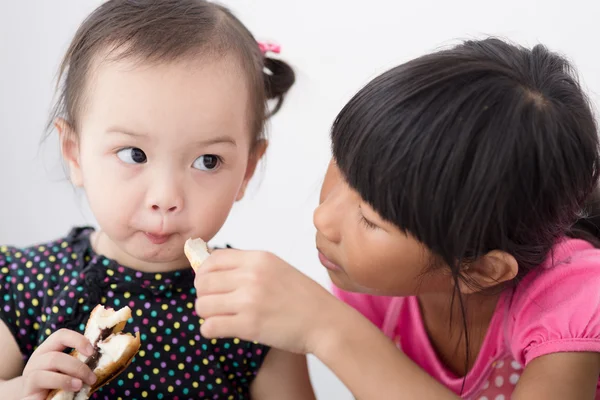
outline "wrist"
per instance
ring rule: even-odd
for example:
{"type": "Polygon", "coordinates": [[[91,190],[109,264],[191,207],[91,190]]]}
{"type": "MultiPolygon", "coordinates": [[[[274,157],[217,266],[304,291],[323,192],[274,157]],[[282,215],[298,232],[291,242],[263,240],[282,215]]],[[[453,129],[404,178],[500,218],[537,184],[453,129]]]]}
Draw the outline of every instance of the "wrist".
{"type": "Polygon", "coordinates": [[[344,346],[343,342],[347,340],[353,333],[353,328],[358,324],[370,322],[362,317],[362,315],[346,304],[331,295],[330,296],[330,301],[319,309],[319,315],[317,319],[316,329],[313,330],[313,337],[309,344],[308,352],[323,361],[328,358],[331,354],[335,354],[339,348],[344,346]]]}
{"type": "Polygon", "coordinates": [[[14,378],[5,380],[0,380],[0,390],[4,393],[9,395],[5,399],[20,399],[24,398],[23,392],[24,388],[23,381],[23,376],[19,376],[14,378]]]}

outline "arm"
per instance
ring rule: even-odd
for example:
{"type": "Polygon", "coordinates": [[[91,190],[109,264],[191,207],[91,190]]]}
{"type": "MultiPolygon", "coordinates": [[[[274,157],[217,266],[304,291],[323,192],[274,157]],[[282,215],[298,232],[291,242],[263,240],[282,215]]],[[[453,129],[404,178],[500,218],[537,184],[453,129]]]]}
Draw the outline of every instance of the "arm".
{"type": "MultiPolygon", "coordinates": [[[[206,319],[200,330],[205,338],[236,337],[249,341],[254,341],[295,353],[314,354],[339,377],[358,399],[415,399],[432,400],[459,399],[455,395],[417,366],[365,317],[333,296],[319,284],[270,253],[221,250],[212,254],[198,271],[195,282],[197,293],[196,312],[206,319]]],[[[267,364],[264,376],[271,375],[267,364]]],[[[289,398],[289,392],[283,398],[289,398]]]]}
{"type": "Polygon", "coordinates": [[[314,400],[315,397],[310,380],[305,356],[286,352],[272,348],[267,355],[264,362],[251,386],[251,398],[257,400],[277,400],[281,399],[298,400],[314,400]]]}
{"type": "Polygon", "coordinates": [[[600,353],[573,353],[556,353],[542,356],[531,361],[526,368],[517,385],[512,397],[515,400],[522,400],[542,398],[547,400],[572,399],[595,399],[596,389],[600,372],[600,353]]]}
{"type": "Polygon", "coordinates": [[[17,343],[12,334],[4,322],[0,320],[0,351],[2,354],[2,363],[0,363],[0,391],[7,400],[18,399],[23,384],[20,376],[23,370],[24,366],[23,360],[17,343]]]}
{"type": "MultiPolygon", "coordinates": [[[[459,399],[454,394],[420,368],[401,351],[375,326],[357,311],[335,298],[317,283],[272,254],[259,252],[221,251],[210,256],[197,274],[196,285],[197,293],[196,312],[206,317],[201,329],[206,338],[239,337],[248,341],[255,341],[297,353],[312,353],[331,369],[359,399],[459,399]]],[[[543,282],[530,286],[520,300],[527,304],[512,305],[516,327],[510,330],[515,354],[522,354],[524,350],[540,344],[540,339],[563,341],[562,349],[554,348],[550,355],[541,355],[528,362],[514,397],[519,400],[543,398],[538,391],[549,392],[549,398],[572,398],[576,392],[582,398],[594,398],[593,382],[597,381],[600,368],[600,345],[596,338],[600,337],[600,311],[594,306],[600,298],[597,288],[600,283],[595,253],[591,263],[579,263],[579,273],[574,273],[575,264],[569,263],[567,275],[558,268],[549,269],[543,282]],[[557,280],[568,289],[576,287],[578,291],[568,291],[568,296],[556,296],[557,280]],[[579,351],[584,344],[589,353],[573,353],[572,339],[583,340],[578,343],[579,351]],[[556,327],[557,315],[569,316],[568,323],[561,322],[556,327]],[[582,273],[587,273],[585,285],[581,285],[582,273]],[[569,332],[560,331],[565,325],[569,325],[569,332]],[[572,330],[586,334],[572,336],[572,330]],[[558,377],[557,370],[564,371],[564,376],[558,377]],[[545,315],[540,310],[549,310],[545,315]]],[[[514,294],[513,303],[520,299],[514,294]]]]}
{"type": "Polygon", "coordinates": [[[338,304],[330,313],[329,332],[322,334],[320,342],[314,349],[314,354],[340,378],[357,399],[391,398],[399,400],[410,399],[436,400],[457,399],[460,398],[438,382],[420,368],[401,351],[379,330],[358,312],[335,299],[338,304]]]}
{"type": "MultiPolygon", "coordinates": [[[[331,322],[332,329],[320,346],[316,348],[315,355],[329,367],[347,386],[358,399],[384,398],[405,399],[458,399],[458,397],[429,376],[400,351],[375,327],[370,324],[359,314],[352,316],[355,310],[351,309],[344,312],[339,312],[340,317],[337,323],[331,322]],[[350,348],[353,352],[343,351],[350,348]]],[[[595,399],[600,370],[600,353],[586,352],[561,352],[538,357],[527,365],[511,398],[515,400],[530,400],[542,398],[550,400],[572,399],[591,400],[595,399]]]]}

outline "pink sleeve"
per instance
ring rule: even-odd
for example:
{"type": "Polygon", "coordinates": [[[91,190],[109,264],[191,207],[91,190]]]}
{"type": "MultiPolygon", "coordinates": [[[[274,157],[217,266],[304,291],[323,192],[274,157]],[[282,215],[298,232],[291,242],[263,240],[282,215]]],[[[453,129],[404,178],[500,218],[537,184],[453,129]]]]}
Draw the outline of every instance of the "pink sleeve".
{"type": "Polygon", "coordinates": [[[570,255],[564,262],[549,268],[542,267],[528,276],[517,286],[510,305],[507,336],[513,355],[518,362],[525,366],[533,359],[548,354],[560,352],[600,352],[600,251],[595,249],[580,250],[570,255]]]}
{"type": "Polygon", "coordinates": [[[340,289],[333,285],[332,286],[333,294],[339,299],[346,303],[358,311],[379,328],[381,329],[383,326],[387,308],[391,299],[386,297],[378,297],[359,293],[347,292],[340,289]]]}

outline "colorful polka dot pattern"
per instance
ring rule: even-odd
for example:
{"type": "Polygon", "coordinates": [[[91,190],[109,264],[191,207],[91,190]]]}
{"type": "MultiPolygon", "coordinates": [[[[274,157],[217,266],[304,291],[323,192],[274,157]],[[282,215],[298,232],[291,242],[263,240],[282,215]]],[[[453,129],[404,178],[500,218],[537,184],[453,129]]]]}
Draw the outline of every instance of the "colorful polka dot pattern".
{"type": "Polygon", "coordinates": [[[508,356],[492,363],[490,373],[484,382],[482,389],[471,399],[478,400],[509,400],[522,373],[522,366],[510,356],[508,356]]]}
{"type": "Polygon", "coordinates": [[[268,349],[264,346],[235,339],[227,340],[209,340],[201,337],[199,329],[202,321],[194,312],[195,290],[193,286],[194,275],[191,269],[161,274],[142,273],[117,264],[113,261],[94,253],[89,242],[90,228],[75,228],[67,238],[27,249],[0,246],[0,317],[12,331],[26,360],[46,337],[58,329],[65,327],[83,332],[90,310],[98,303],[115,308],[127,305],[133,310],[133,316],[128,325],[128,331],[139,331],[143,345],[129,368],[115,380],[92,395],[92,399],[249,399],[249,386],[263,361],[268,349]]]}

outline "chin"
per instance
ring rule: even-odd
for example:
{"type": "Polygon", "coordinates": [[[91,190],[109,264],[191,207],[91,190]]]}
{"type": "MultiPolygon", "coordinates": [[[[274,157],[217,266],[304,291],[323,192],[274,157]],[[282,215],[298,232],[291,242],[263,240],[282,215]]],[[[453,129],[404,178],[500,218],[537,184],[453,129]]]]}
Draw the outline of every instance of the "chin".
{"type": "Polygon", "coordinates": [[[364,286],[352,281],[350,281],[347,275],[340,275],[340,273],[336,271],[328,271],[329,276],[333,284],[338,288],[346,292],[358,293],[376,296],[398,296],[394,293],[390,293],[376,289],[374,289],[364,286]]]}
{"type": "Polygon", "coordinates": [[[340,277],[339,273],[340,272],[336,271],[327,270],[329,276],[332,283],[338,288],[345,291],[350,292],[354,292],[358,291],[352,286],[354,285],[349,284],[347,277],[340,277]]]}
{"type": "Polygon", "coordinates": [[[176,253],[166,253],[146,255],[140,259],[149,263],[159,263],[163,264],[172,263],[182,260],[185,260],[183,252],[175,254],[176,253]]]}
{"type": "Polygon", "coordinates": [[[142,248],[130,249],[132,250],[128,252],[137,259],[144,262],[151,263],[170,263],[175,262],[184,258],[183,247],[179,250],[172,245],[164,245],[166,246],[161,246],[142,248]]]}

